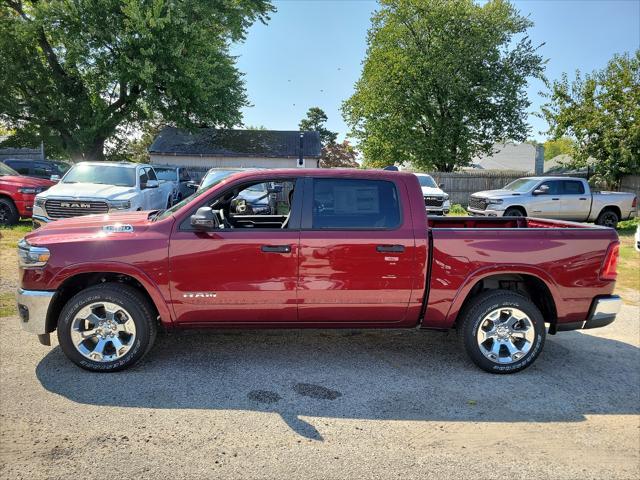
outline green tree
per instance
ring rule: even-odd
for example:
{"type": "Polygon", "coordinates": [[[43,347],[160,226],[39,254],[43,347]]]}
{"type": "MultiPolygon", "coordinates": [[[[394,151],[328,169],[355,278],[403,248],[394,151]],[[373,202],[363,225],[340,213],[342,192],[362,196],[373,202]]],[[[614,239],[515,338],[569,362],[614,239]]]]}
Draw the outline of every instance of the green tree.
{"type": "Polygon", "coordinates": [[[320,160],[320,168],[358,168],[359,166],[356,160],[358,156],[358,152],[350,144],[346,139],[342,143],[332,142],[323,147],[320,160]]]}
{"type": "Polygon", "coordinates": [[[78,0],[71,2],[63,0],[5,0],[0,6],[0,119],[16,130],[16,138],[24,142],[44,140],[48,149],[58,149],[74,159],[103,159],[106,143],[114,137],[122,125],[143,122],[157,114],[166,122],[189,128],[201,125],[231,126],[241,121],[240,109],[247,104],[242,77],[229,50],[231,43],[243,40],[248,27],[255,21],[266,21],[273,8],[268,0],[218,0],[214,1],[186,0],[177,2],[166,0],[78,0]]]}
{"type": "Polygon", "coordinates": [[[586,166],[590,158],[596,174],[612,184],[617,183],[623,175],[640,172],[640,49],[633,55],[626,54],[614,56],[604,69],[583,77],[578,71],[574,80],[570,82],[566,74],[552,84],[551,92],[547,94],[548,102],[542,108],[542,114],[550,126],[549,133],[557,139],[567,135],[576,141],[572,154],[574,166],[586,166]]]}
{"type": "Polygon", "coordinates": [[[526,94],[527,78],[542,77],[544,61],[526,34],[532,22],[518,13],[508,1],[493,0],[479,6],[472,0],[380,0],[381,8],[373,15],[368,37],[368,48],[361,77],[355,85],[355,93],[343,105],[343,114],[352,131],[350,135],[358,140],[367,165],[380,166],[410,162],[419,170],[450,171],[469,164],[474,155],[491,154],[494,143],[506,140],[524,141],[527,136],[526,109],[530,104],[526,94]]]}
{"type": "Polygon", "coordinates": [[[551,139],[544,142],[544,161],[549,160],[559,155],[572,155],[574,147],[574,142],[571,138],[567,137],[561,137],[557,139],[551,139]]]}
{"type": "Polygon", "coordinates": [[[315,131],[319,132],[321,142],[323,146],[325,146],[330,143],[335,143],[338,134],[327,129],[325,125],[328,119],[326,114],[320,107],[311,107],[307,112],[306,117],[300,121],[299,126],[300,130],[305,131],[315,131]]]}

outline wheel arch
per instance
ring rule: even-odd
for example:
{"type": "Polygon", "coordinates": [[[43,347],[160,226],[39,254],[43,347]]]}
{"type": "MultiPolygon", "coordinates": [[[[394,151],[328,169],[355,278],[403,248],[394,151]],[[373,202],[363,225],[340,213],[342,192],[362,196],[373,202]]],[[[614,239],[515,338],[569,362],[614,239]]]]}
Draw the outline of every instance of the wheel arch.
{"type": "Polygon", "coordinates": [[[510,209],[516,209],[522,212],[525,217],[528,215],[526,208],[522,205],[509,205],[505,207],[505,212],[510,209]]]}
{"type": "Polygon", "coordinates": [[[596,218],[597,220],[600,216],[600,215],[606,211],[612,211],[617,214],[619,220],[622,220],[622,213],[620,208],[616,205],[607,205],[603,207],[602,207],[596,218]]]}
{"type": "Polygon", "coordinates": [[[510,270],[486,271],[469,278],[465,284],[460,288],[447,314],[447,323],[456,327],[458,321],[473,298],[480,293],[490,290],[509,290],[522,294],[528,298],[540,309],[546,322],[555,325],[559,316],[555,299],[559,298],[555,284],[551,278],[543,272],[519,269],[510,270]]]}
{"type": "Polygon", "coordinates": [[[59,316],[64,306],[73,295],[88,287],[102,283],[122,283],[134,287],[146,297],[154,309],[160,322],[166,326],[172,325],[173,318],[165,300],[160,292],[150,279],[141,272],[135,272],[122,268],[106,268],[95,272],[95,267],[87,266],[80,267],[74,266],[73,270],[59,273],[49,284],[55,286],[50,289],[56,291],[48,310],[46,322],[46,331],[51,332],[56,329],[59,316]]]}

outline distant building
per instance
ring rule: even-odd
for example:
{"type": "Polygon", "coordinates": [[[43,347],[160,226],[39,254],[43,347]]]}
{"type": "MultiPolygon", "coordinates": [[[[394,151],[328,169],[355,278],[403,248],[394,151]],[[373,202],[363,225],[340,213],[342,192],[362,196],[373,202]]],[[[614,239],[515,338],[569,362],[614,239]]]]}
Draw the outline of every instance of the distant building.
{"type": "MultiPolygon", "coordinates": [[[[200,170],[208,168],[293,168],[297,167],[300,151],[300,131],[237,130],[202,128],[192,132],[167,126],[159,134],[148,149],[151,163],[191,167],[200,170]]],[[[302,149],[305,168],[318,168],[321,151],[319,132],[303,132],[302,149]]]]}
{"type": "MultiPolygon", "coordinates": [[[[36,149],[26,148],[16,148],[10,147],[4,148],[0,148],[0,161],[7,159],[32,160],[45,160],[45,154],[43,144],[41,147],[36,149]]],[[[6,139],[8,137],[0,137],[0,143],[6,139]]]]}
{"type": "MultiPolygon", "coordinates": [[[[482,156],[472,159],[471,169],[490,170],[515,171],[529,173],[543,173],[542,170],[536,172],[536,146],[526,143],[519,144],[511,143],[497,144],[494,147],[495,153],[487,156],[482,156]]],[[[541,151],[539,155],[544,154],[541,151]]]]}

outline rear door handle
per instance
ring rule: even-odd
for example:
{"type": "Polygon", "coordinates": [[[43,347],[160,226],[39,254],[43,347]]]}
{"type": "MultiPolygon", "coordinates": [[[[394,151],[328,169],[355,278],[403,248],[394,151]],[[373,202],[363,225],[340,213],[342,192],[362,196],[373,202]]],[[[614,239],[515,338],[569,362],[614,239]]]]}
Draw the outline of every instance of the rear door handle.
{"type": "Polygon", "coordinates": [[[386,253],[401,253],[405,251],[405,247],[402,245],[378,245],[376,248],[377,252],[386,253]]]}
{"type": "Polygon", "coordinates": [[[261,247],[261,251],[267,253],[290,253],[291,251],[291,246],[289,245],[262,245],[261,247]]]}
{"type": "Polygon", "coordinates": [[[551,199],[555,201],[556,200],[561,200],[557,197],[551,199]]]}
{"type": "Polygon", "coordinates": [[[587,200],[587,198],[585,197],[580,197],[579,200],[587,200]]]}

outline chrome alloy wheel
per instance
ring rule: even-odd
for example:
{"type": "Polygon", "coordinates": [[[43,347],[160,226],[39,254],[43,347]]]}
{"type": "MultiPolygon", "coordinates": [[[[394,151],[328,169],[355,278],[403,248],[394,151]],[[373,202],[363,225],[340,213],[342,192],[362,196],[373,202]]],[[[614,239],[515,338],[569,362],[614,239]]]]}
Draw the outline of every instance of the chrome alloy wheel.
{"type": "Polygon", "coordinates": [[[77,312],[71,324],[71,339],[76,349],[87,359],[97,362],[111,362],[124,356],[133,345],[136,337],[136,331],[135,324],[130,313],[117,304],[106,302],[99,302],[88,305],[77,312]]]}
{"type": "Polygon", "coordinates": [[[479,347],[484,356],[495,363],[504,364],[513,363],[521,359],[530,351],[535,339],[535,329],[531,320],[524,312],[516,308],[506,307],[501,307],[492,311],[481,320],[476,336],[479,347]]]}

